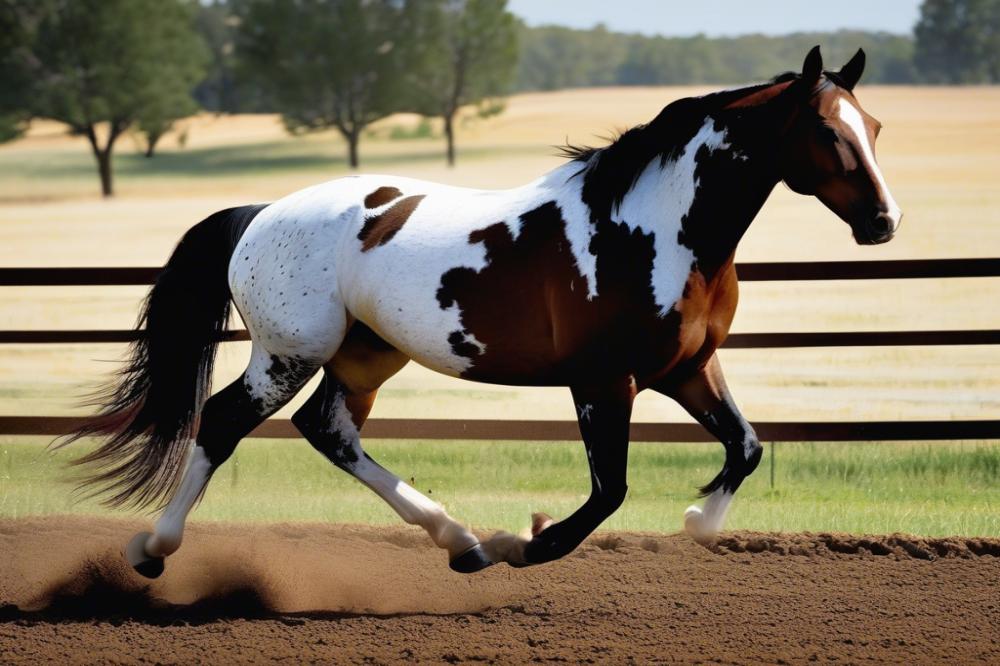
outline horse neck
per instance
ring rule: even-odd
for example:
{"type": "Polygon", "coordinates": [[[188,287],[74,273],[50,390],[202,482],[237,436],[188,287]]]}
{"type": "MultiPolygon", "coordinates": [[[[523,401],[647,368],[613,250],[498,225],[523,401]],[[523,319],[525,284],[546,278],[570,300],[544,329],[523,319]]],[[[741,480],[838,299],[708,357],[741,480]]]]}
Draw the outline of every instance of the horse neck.
{"type": "Polygon", "coordinates": [[[700,271],[709,279],[731,262],[739,243],[779,180],[774,144],[759,133],[760,128],[731,119],[718,129],[719,123],[709,117],[702,129],[688,145],[685,153],[693,150],[696,156],[693,172],[672,174],[678,178],[694,178],[695,186],[694,199],[684,218],[680,242],[694,251],[700,271]]]}

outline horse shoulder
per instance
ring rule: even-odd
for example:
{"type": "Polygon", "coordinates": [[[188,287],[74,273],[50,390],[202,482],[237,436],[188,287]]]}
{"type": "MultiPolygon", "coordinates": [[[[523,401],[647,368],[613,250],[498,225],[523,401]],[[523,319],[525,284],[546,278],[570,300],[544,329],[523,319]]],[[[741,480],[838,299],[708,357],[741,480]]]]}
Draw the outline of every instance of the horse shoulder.
{"type": "Polygon", "coordinates": [[[734,266],[731,260],[712,276],[707,278],[698,268],[692,269],[685,284],[683,296],[675,308],[679,316],[678,340],[680,348],[679,360],[695,361],[694,365],[698,365],[708,360],[724,342],[728,335],[738,301],[738,284],[734,266]]]}

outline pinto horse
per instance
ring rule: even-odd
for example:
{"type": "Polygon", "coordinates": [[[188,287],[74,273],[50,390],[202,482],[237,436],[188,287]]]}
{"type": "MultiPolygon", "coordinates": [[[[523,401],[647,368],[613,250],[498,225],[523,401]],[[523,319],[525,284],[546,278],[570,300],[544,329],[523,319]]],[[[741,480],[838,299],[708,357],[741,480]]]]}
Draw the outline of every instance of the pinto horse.
{"type": "Polygon", "coordinates": [[[725,445],[725,464],[702,490],[706,502],[685,512],[685,528],[699,540],[719,531],[732,496],[761,459],[762,446],[728,392],[716,351],[727,335],[738,299],[734,255],[738,243],[778,181],[802,194],[815,196],[849,225],[858,244],[878,244],[892,239],[902,217],[872,153],[880,124],[863,110],[852,92],[865,66],[861,50],[839,72],[824,71],[818,46],[806,56],[801,73],[784,74],[767,83],[675,101],[649,123],[632,129],[604,148],[565,147],[567,162],[526,186],[500,191],[464,189],[397,177],[351,176],[306,189],[271,204],[234,208],[214,214],[186,232],[144,303],[130,362],[108,390],[102,411],[72,436],[103,436],[101,446],[77,461],[97,466],[90,479],[111,505],[155,506],[164,509],[153,530],[135,535],[125,552],[137,572],[155,578],[181,542],[185,519],[215,471],[245,436],[293,397],[320,370],[323,382],[291,419],[316,450],[377,493],[408,523],[422,526],[459,572],[473,572],[502,561],[518,567],[564,557],[620,506],[625,497],[629,420],[636,394],[648,388],[674,399],[725,445]],[[362,449],[360,433],[380,386],[411,359],[441,373],[480,382],[570,387],[588,459],[593,489],[583,506],[560,522],[536,513],[529,536],[500,533],[482,542],[433,502],[377,463],[362,449]],[[253,339],[249,366],[239,379],[209,398],[215,348],[224,332],[233,301],[253,339]]]}

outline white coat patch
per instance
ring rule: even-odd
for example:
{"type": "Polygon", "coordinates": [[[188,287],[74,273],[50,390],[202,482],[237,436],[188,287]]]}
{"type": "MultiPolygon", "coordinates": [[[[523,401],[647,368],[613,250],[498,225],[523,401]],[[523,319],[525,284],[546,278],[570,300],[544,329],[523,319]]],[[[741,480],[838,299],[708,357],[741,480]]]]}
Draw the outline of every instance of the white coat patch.
{"type": "Polygon", "coordinates": [[[660,159],[655,159],[647,166],[620,205],[612,213],[613,217],[633,230],[637,228],[647,234],[655,234],[654,243],[655,254],[652,273],[652,285],[655,302],[662,317],[681,299],[695,257],[693,251],[678,242],[678,235],[682,228],[682,221],[694,203],[699,183],[696,174],[696,155],[703,146],[712,151],[728,148],[724,131],[715,131],[713,119],[709,118],[676,158],[661,166],[660,159]]]}

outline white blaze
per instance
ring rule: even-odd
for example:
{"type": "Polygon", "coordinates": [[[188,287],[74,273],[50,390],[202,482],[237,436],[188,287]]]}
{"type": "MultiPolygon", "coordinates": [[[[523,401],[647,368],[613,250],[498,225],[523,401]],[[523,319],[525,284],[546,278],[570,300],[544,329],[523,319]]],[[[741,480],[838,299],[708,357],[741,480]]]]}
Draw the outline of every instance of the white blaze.
{"type": "Polygon", "coordinates": [[[841,119],[856,136],[862,151],[862,157],[868,168],[875,178],[882,194],[885,198],[888,209],[887,214],[893,222],[893,233],[898,228],[901,218],[901,210],[894,199],[876,161],[864,122],[859,111],[846,98],[840,98],[839,103],[839,114],[841,119]]]}

